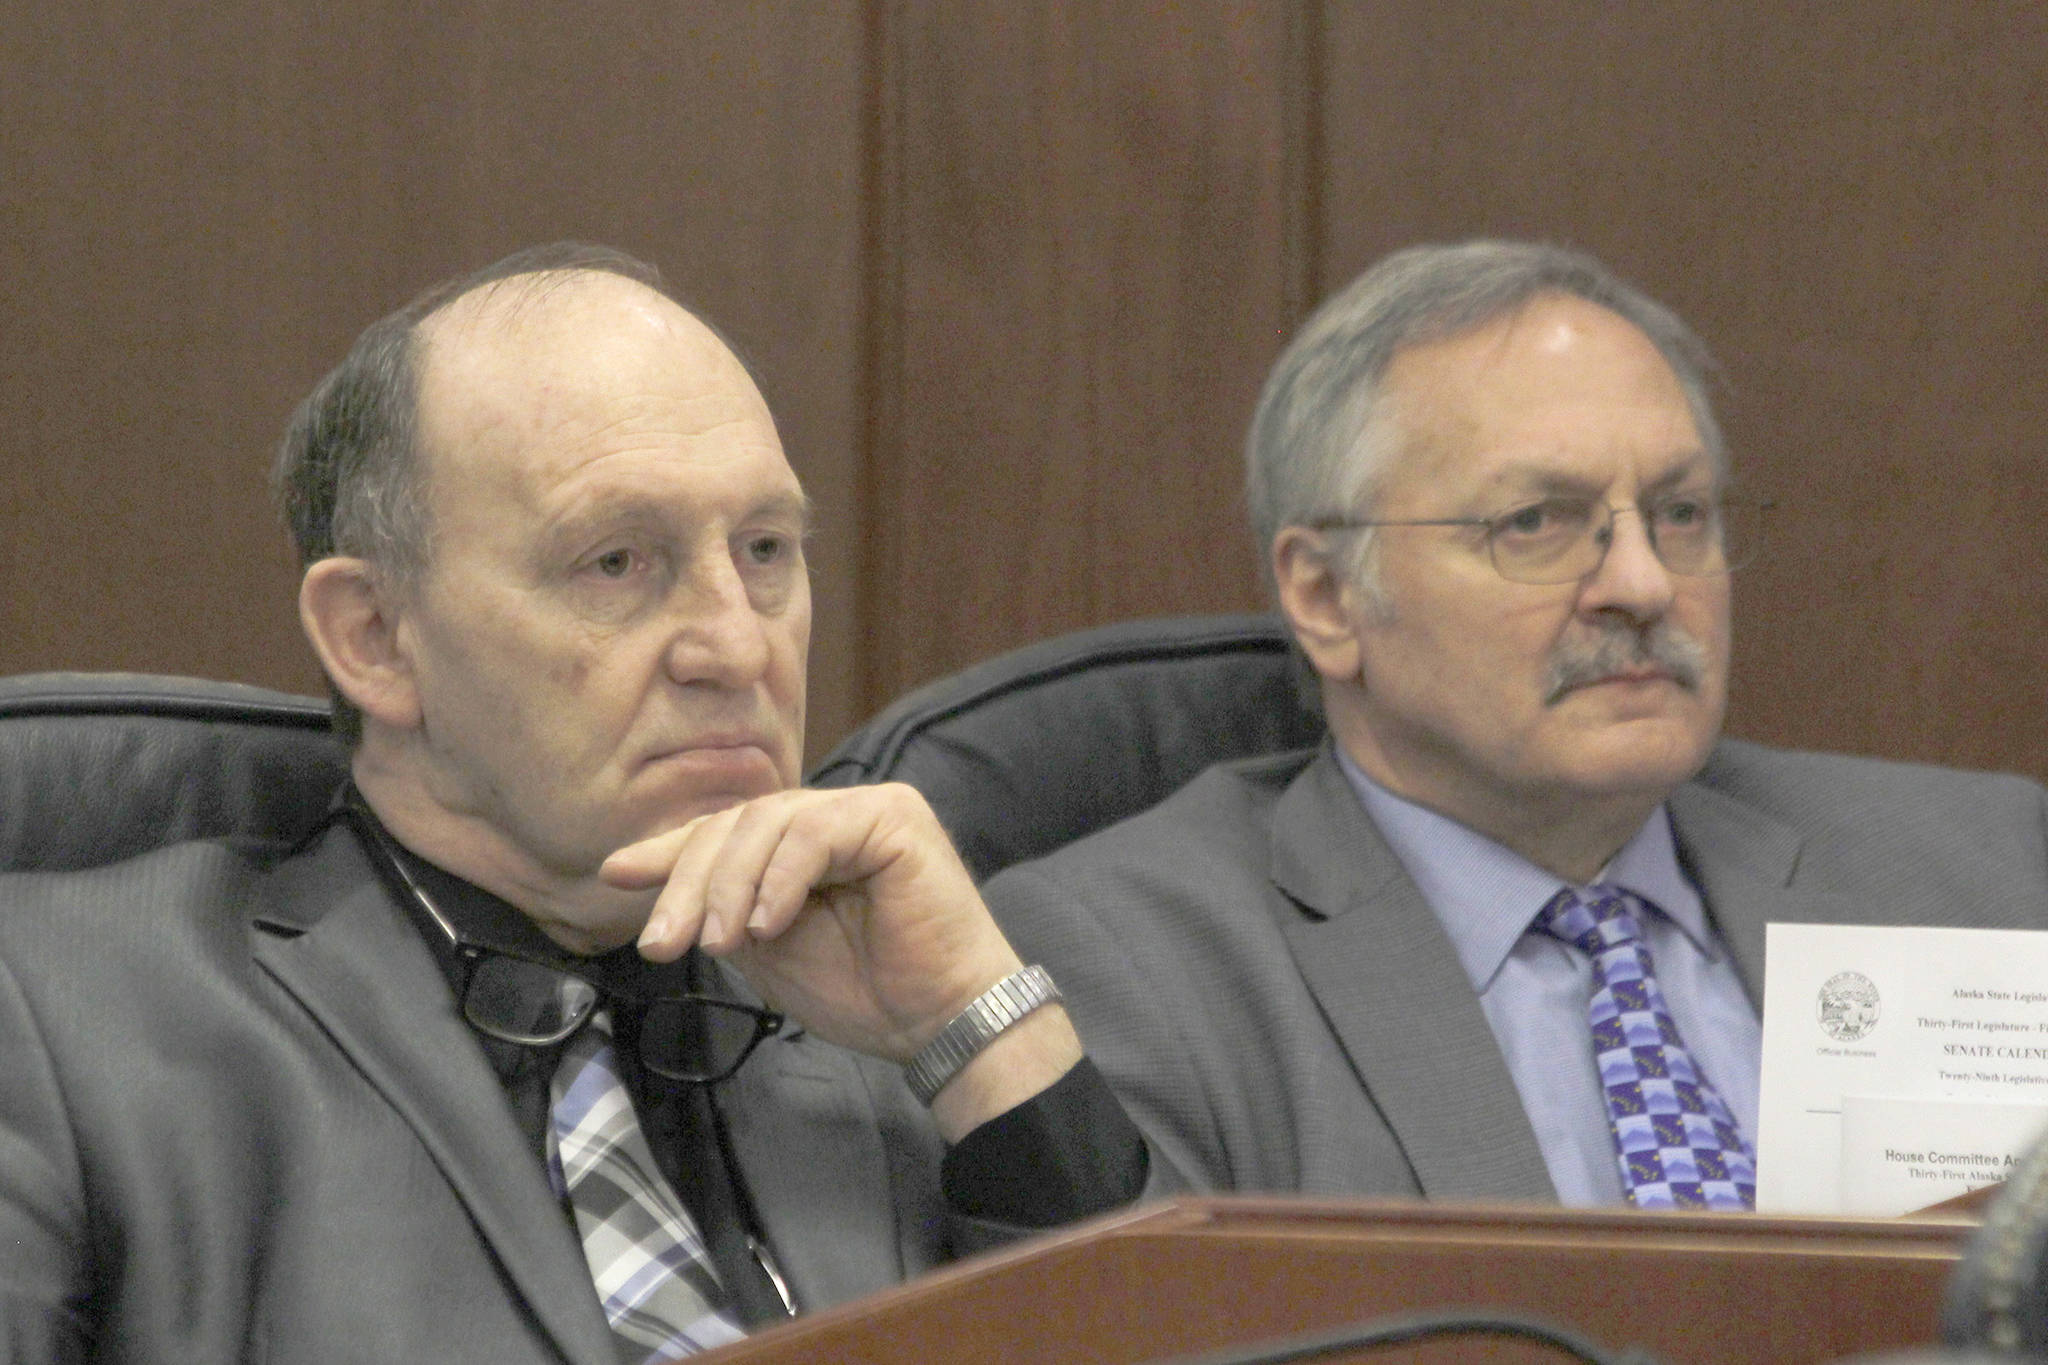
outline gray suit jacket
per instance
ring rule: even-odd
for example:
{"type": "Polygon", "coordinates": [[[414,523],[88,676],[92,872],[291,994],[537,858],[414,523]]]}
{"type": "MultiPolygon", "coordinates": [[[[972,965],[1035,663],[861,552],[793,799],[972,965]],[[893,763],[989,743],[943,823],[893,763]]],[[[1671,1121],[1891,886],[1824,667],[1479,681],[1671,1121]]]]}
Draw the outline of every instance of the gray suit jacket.
{"type": "MultiPolygon", "coordinates": [[[[1162,1158],[1198,1188],[1551,1201],[1557,1196],[1503,1057],[1446,933],[1363,809],[1326,744],[1321,749],[1219,766],[1150,812],[990,880],[983,893],[1019,952],[1053,970],[1088,1050],[1162,1158]]],[[[1761,1000],[1765,923],[1776,921],[2048,928],[2048,792],[2019,779],[1769,749],[1730,740],[1668,802],[1681,855],[1753,998],[1761,1000]]]]}
{"type": "MultiPolygon", "coordinates": [[[[302,855],[192,843],[94,872],[0,880],[0,1357],[12,1361],[616,1361],[578,1241],[510,1114],[501,1088],[417,933],[384,891],[351,833],[335,829],[302,855]]],[[[799,1302],[811,1309],[881,1288],[933,1263],[951,1236],[938,1186],[939,1142],[893,1069],[802,1036],[770,1040],[718,1094],[745,1182],[799,1302]]]]}

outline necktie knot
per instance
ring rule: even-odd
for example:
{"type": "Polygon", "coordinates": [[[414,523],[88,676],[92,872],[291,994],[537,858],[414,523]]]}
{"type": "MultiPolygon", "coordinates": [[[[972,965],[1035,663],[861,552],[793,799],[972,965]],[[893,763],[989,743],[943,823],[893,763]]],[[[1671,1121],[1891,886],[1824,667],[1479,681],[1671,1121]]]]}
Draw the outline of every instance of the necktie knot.
{"type": "Polygon", "coordinates": [[[1611,949],[1643,943],[1642,922],[1633,907],[1631,894],[1611,885],[1601,884],[1582,892],[1569,888],[1562,889],[1538,914],[1536,924],[1540,930],[1575,946],[1596,960],[1611,949]]]}

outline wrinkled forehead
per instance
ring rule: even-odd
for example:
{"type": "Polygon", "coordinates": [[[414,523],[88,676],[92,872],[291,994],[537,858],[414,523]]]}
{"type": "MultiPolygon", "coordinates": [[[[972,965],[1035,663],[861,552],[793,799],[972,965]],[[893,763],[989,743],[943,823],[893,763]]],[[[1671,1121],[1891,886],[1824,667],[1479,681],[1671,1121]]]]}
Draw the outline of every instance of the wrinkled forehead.
{"type": "Polygon", "coordinates": [[[708,326],[668,298],[636,281],[603,272],[575,271],[516,276],[481,287],[447,305],[422,323],[418,334],[419,432],[430,487],[445,488],[456,474],[465,482],[558,477],[596,451],[647,439],[740,430],[779,456],[773,421],[744,366],[708,326]]]}
{"type": "Polygon", "coordinates": [[[1461,333],[1405,348],[1394,356],[1383,382],[1383,409],[1399,430],[1394,478],[1507,478],[1520,472],[1534,478],[1551,469],[1568,476],[1623,465],[1640,475],[1681,466],[1715,468],[1684,384],[1661,351],[1642,330],[1603,307],[1568,296],[1542,296],[1514,313],[1461,333]]]}

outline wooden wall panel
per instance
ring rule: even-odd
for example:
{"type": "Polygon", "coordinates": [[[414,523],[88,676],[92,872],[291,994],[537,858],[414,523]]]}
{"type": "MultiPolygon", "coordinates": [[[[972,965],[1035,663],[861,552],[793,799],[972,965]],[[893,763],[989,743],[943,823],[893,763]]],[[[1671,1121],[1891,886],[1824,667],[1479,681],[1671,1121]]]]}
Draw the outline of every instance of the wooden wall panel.
{"type": "Polygon", "coordinates": [[[1589,248],[1685,314],[1717,351],[1727,375],[1723,412],[1743,479],[1781,499],[1769,557],[1739,579],[1734,731],[1778,742],[2048,774],[2048,635],[2040,627],[2048,564],[2041,434],[2048,411],[2048,296],[2041,243],[2048,240],[2048,11],[2030,4],[1815,4],[1446,6],[1421,0],[1328,7],[1321,209],[1328,288],[1397,245],[1491,233],[1549,238],[1589,248]]]}
{"type": "Polygon", "coordinates": [[[1683,310],[1726,361],[1728,425],[1750,479],[1783,500],[1775,554],[1741,581],[1735,728],[1772,740],[2048,772],[2038,446],[2048,409],[2040,242],[2048,239],[2048,11],[2019,1],[1600,5],[1216,0],[965,5],[939,0],[785,0],[741,6],[610,0],[566,12],[475,0],[440,6],[61,7],[0,4],[0,669],[126,666],[315,687],[290,611],[292,568],[259,485],[289,405],[366,321],[429,280],[535,239],[583,234],[656,258],[757,359],[821,513],[812,752],[908,685],[1033,638],[1127,615],[1256,606],[1256,559],[1242,529],[1238,446],[1262,373],[1309,303],[1393,246],[1487,231],[1584,244],[1683,310]]]}
{"type": "Polygon", "coordinates": [[[427,283],[531,242],[574,236],[613,243],[651,257],[747,350],[765,376],[793,458],[822,508],[812,721],[821,742],[847,726],[861,703],[852,686],[859,516],[863,11],[851,0],[708,6],[613,0],[566,9],[477,0],[442,6],[307,6],[275,0],[226,0],[213,6],[9,6],[0,31],[0,351],[0,673],[57,667],[185,672],[315,690],[318,676],[299,640],[292,601],[296,574],[262,486],[271,447],[291,407],[362,326],[427,283]]]}
{"type": "Polygon", "coordinates": [[[1167,611],[1243,607],[1258,600],[1241,510],[1236,448],[1265,360],[1297,301],[1300,242],[1289,240],[1291,73],[1302,66],[1300,21],[1293,7],[1256,3],[1142,7],[1103,3],[983,6],[907,2],[884,7],[881,241],[885,252],[876,317],[891,333],[877,345],[877,424],[869,568],[870,688],[876,699],[1019,642],[1100,621],[1167,611]]]}

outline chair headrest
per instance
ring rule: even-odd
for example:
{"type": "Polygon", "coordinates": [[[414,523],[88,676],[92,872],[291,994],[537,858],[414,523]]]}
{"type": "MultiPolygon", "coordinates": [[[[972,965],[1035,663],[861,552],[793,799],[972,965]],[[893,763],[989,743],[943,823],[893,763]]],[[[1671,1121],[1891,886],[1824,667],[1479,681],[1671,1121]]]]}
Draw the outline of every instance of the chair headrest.
{"type": "Polygon", "coordinates": [[[67,870],[116,862],[147,850],[188,839],[227,836],[290,842],[301,838],[323,815],[348,772],[348,753],[329,727],[329,705],[322,700],[236,684],[165,676],[107,673],[43,673],[0,678],[0,870],[67,870]]]}
{"type": "Polygon", "coordinates": [[[906,694],[839,745],[811,774],[815,787],[903,780],[926,795],[978,880],[1147,808],[1216,762],[1313,745],[1325,726],[1292,653],[1288,630],[1272,616],[1233,615],[1140,620],[1066,635],[1000,656],[906,694]]]}

